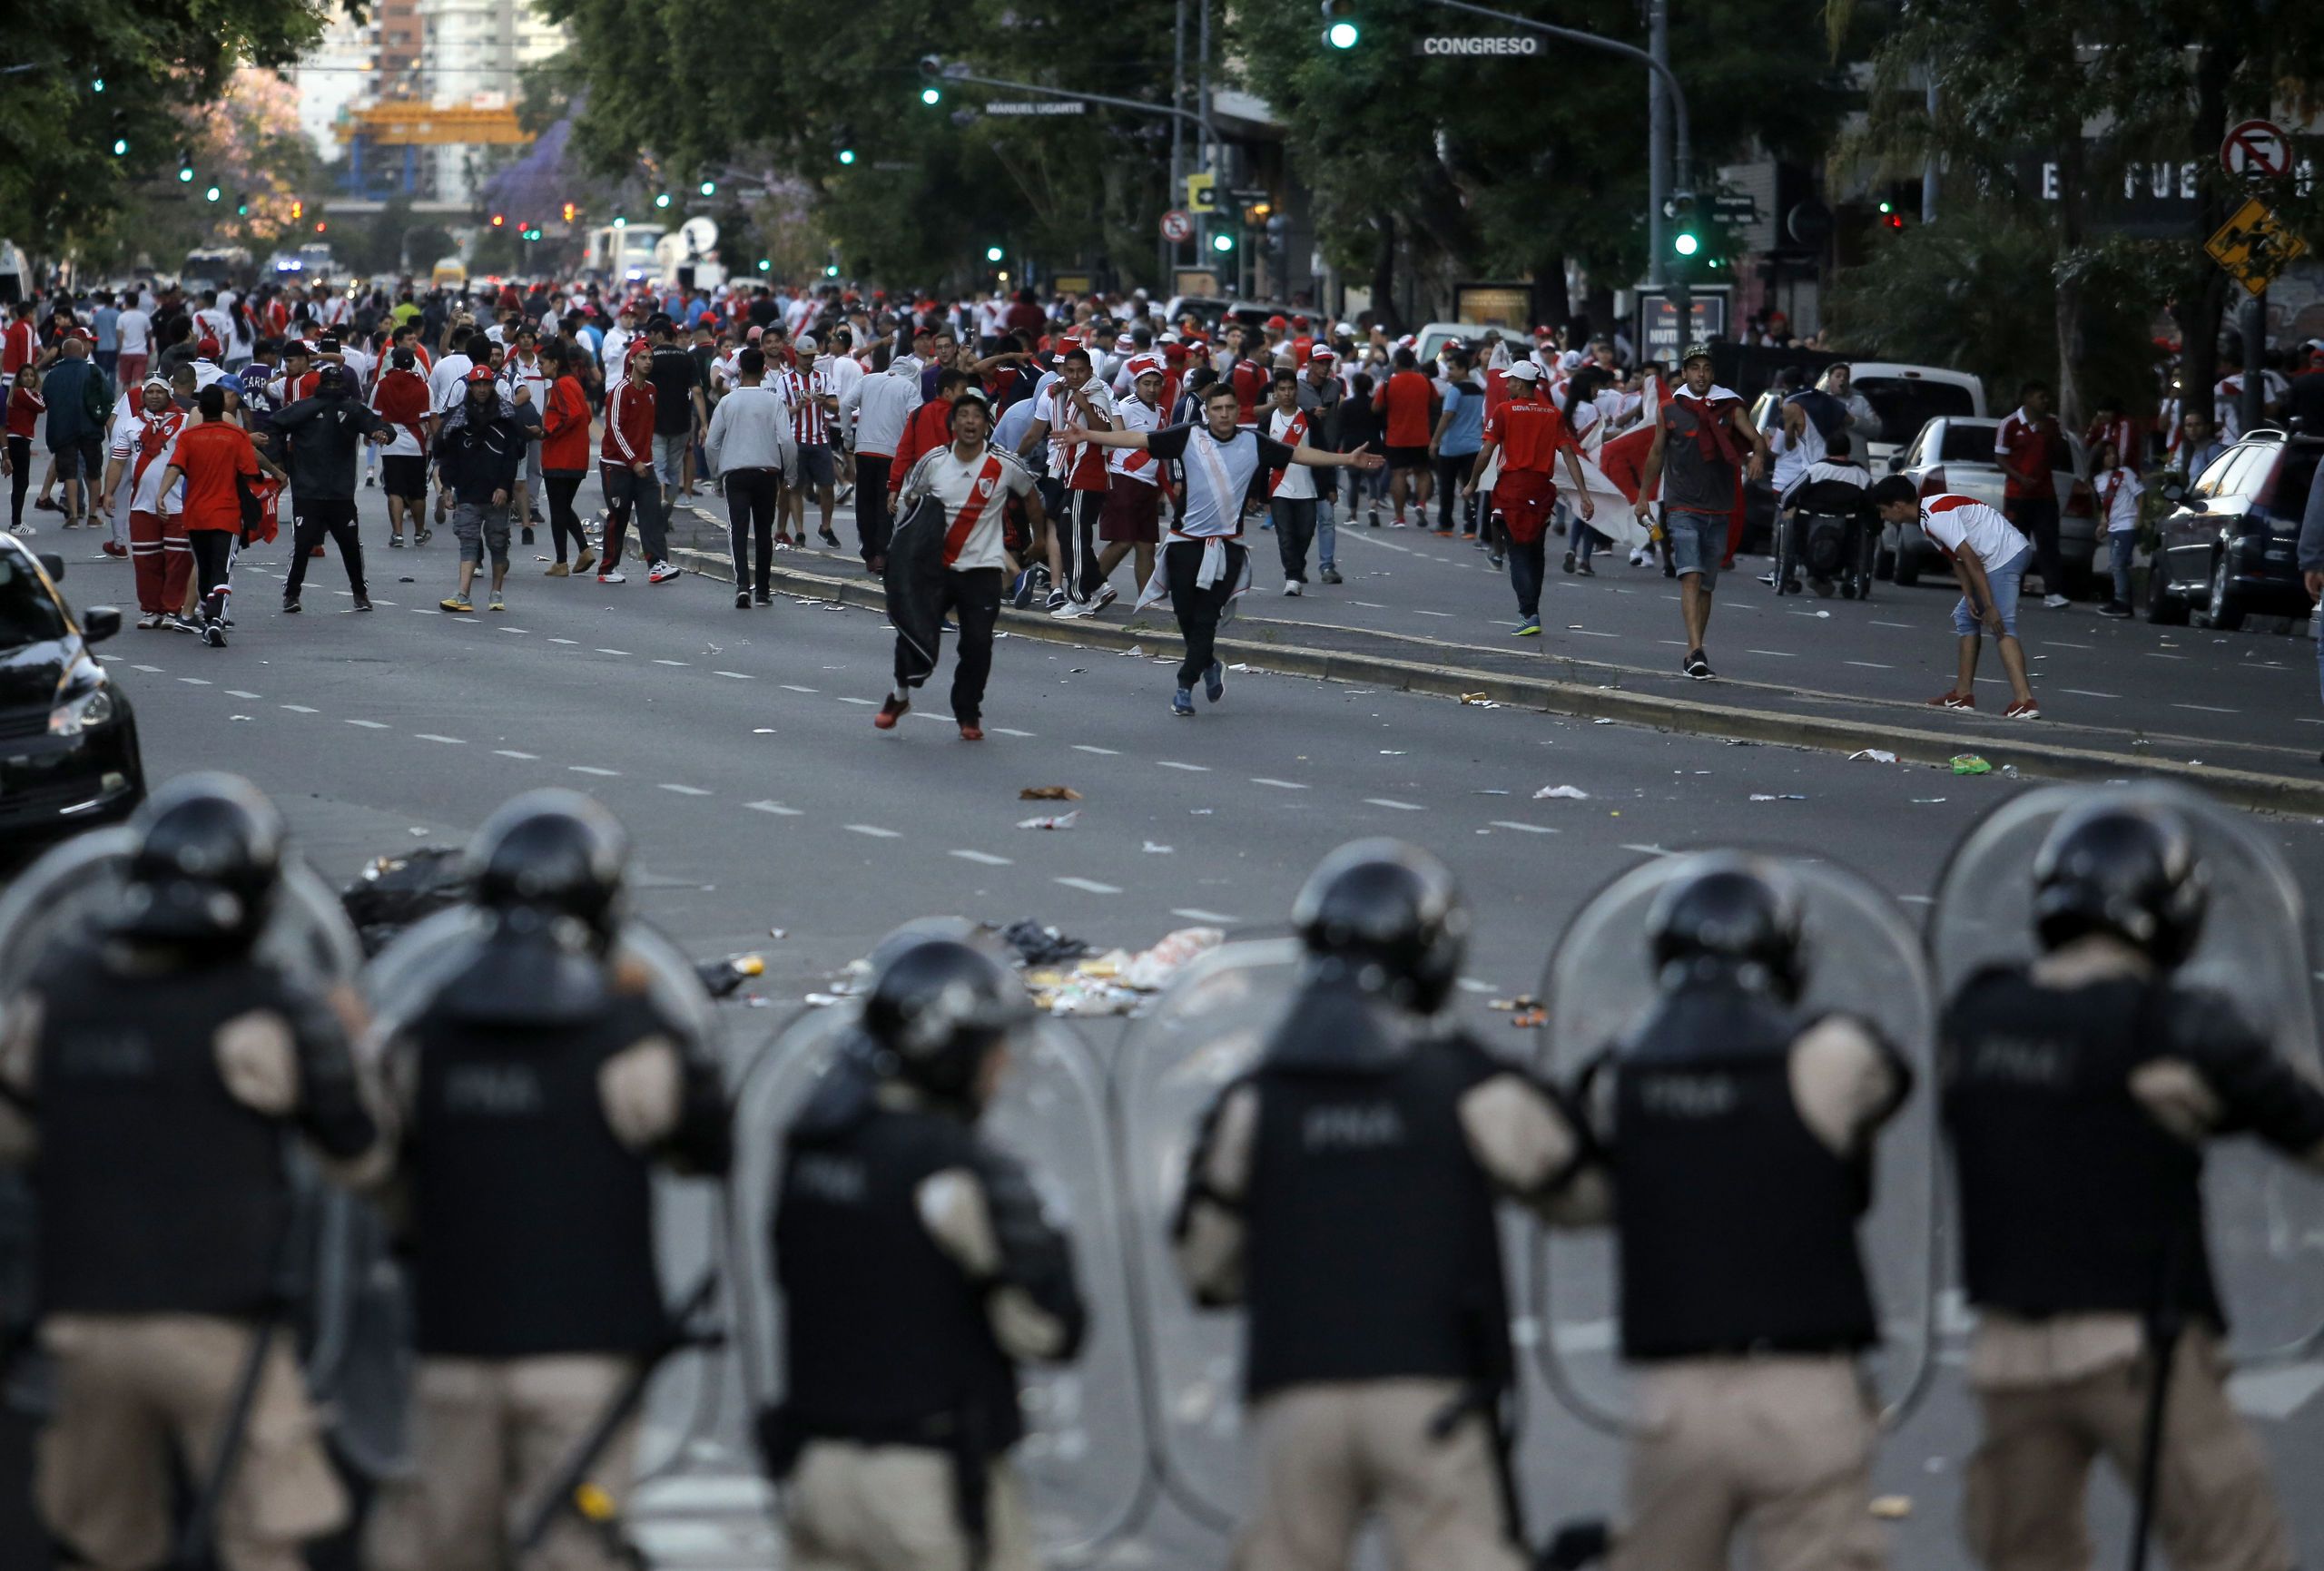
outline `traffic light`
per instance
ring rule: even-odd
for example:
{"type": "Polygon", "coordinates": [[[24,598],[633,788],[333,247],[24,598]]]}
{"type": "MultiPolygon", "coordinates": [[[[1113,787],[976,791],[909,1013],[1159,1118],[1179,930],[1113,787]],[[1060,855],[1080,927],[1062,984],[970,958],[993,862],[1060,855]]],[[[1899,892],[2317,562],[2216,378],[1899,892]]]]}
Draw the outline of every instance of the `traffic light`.
{"type": "Polygon", "coordinates": [[[671,204],[672,199],[670,193],[665,191],[657,193],[655,199],[655,204],[657,209],[667,209],[671,204]]]}
{"type": "Polygon", "coordinates": [[[826,278],[836,278],[839,272],[839,269],[836,263],[826,264],[823,271],[826,278]]]}
{"type": "Polygon", "coordinates": [[[103,78],[98,77],[92,80],[92,92],[102,94],[105,90],[106,85],[103,78]]]}
{"type": "Polygon", "coordinates": [[[930,54],[921,56],[919,62],[919,70],[924,83],[920,95],[924,105],[939,106],[944,97],[940,83],[944,74],[944,63],[940,56],[930,54]]]}
{"type": "Polygon", "coordinates": [[[1211,244],[1214,250],[1223,255],[1231,252],[1235,249],[1236,241],[1234,235],[1230,231],[1222,231],[1213,235],[1211,244]]]}
{"type": "Polygon", "coordinates": [[[505,215],[496,211],[490,217],[490,226],[496,228],[505,227],[505,215]]]}
{"type": "Polygon", "coordinates": [[[327,221],[318,220],[314,226],[314,232],[320,234],[327,231],[327,221]]]}
{"type": "Polygon", "coordinates": [[[190,164],[182,163],[177,174],[177,178],[180,182],[185,184],[190,184],[195,177],[195,172],[190,164]]]}
{"type": "Polygon", "coordinates": [[[756,264],[757,270],[763,273],[771,271],[771,260],[766,258],[760,258],[756,264]]]}
{"type": "Polygon", "coordinates": [[[117,157],[125,156],[129,150],[129,143],[126,139],[116,138],[112,145],[113,154],[117,157]]]}
{"type": "Polygon", "coordinates": [[[205,193],[205,201],[214,203],[221,200],[222,194],[222,190],[219,186],[213,184],[207,187],[205,193]]]}
{"type": "Polygon", "coordinates": [[[988,247],[985,251],[985,257],[988,262],[997,264],[1005,259],[1005,251],[1002,246],[996,244],[988,247]]]}
{"type": "Polygon", "coordinates": [[[575,221],[577,211],[576,204],[568,201],[564,203],[562,208],[563,219],[566,223],[569,225],[575,221]]]}
{"type": "Polygon", "coordinates": [[[842,165],[852,165],[856,161],[856,154],[853,149],[843,147],[837,152],[837,161],[842,165]]]}
{"type": "Polygon", "coordinates": [[[1696,224],[1696,198],[1691,191],[1681,191],[1673,194],[1666,205],[1666,216],[1673,221],[1670,242],[1674,254],[1682,259],[1692,259],[1701,249],[1701,239],[1696,224]]]}
{"type": "Polygon", "coordinates": [[[617,230],[625,229],[628,226],[625,216],[616,214],[612,221],[612,226],[617,230]]]}
{"type": "Polygon", "coordinates": [[[240,192],[238,196],[237,211],[238,216],[248,217],[250,211],[250,200],[248,192],[240,192]]]}
{"type": "Polygon", "coordinates": [[[1324,23],[1323,37],[1327,47],[1344,51],[1356,47],[1362,38],[1359,24],[1349,15],[1341,0],[1322,0],[1321,8],[1324,23]]]}
{"type": "Polygon", "coordinates": [[[705,179],[700,182],[698,189],[701,195],[704,197],[709,197],[714,195],[717,188],[715,180],[705,179]]]}
{"type": "Polygon", "coordinates": [[[294,221],[303,219],[303,200],[294,200],[291,208],[290,217],[294,221]]]}

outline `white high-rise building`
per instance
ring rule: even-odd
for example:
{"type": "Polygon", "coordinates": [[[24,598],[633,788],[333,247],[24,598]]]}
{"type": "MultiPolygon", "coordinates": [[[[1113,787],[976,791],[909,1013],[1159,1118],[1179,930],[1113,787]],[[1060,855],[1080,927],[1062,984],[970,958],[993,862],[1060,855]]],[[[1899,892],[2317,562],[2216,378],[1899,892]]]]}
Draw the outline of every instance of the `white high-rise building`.
{"type": "MultiPolygon", "coordinates": [[[[423,33],[419,61],[420,98],[438,107],[512,107],[521,97],[520,73],[556,54],[566,44],[563,29],[543,17],[531,0],[419,0],[417,8],[423,33]]],[[[475,188],[468,169],[474,148],[448,144],[422,151],[435,164],[434,190],[439,197],[459,201],[472,195],[475,188]]]]}
{"type": "Polygon", "coordinates": [[[317,47],[300,60],[292,75],[300,95],[299,113],[301,130],[325,161],[336,158],[342,150],[332,131],[342,109],[373,95],[377,24],[354,22],[342,11],[334,10],[317,47]]]}

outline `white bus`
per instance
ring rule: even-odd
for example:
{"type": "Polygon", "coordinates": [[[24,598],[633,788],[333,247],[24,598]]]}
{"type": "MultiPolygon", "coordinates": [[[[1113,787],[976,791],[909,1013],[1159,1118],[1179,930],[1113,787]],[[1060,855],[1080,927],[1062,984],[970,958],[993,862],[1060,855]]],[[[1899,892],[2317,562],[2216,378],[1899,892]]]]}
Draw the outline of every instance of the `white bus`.
{"type": "Polygon", "coordinates": [[[659,225],[633,224],[620,227],[604,226],[588,231],[584,269],[606,283],[622,284],[658,278],[661,270],[654,253],[665,231],[659,225]]]}

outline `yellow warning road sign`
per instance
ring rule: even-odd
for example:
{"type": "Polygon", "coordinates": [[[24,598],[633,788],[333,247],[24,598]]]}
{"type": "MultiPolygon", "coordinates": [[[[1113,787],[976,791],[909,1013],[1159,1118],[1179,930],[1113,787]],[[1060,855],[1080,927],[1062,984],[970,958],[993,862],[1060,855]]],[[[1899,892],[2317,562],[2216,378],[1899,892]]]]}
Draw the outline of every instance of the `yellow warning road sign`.
{"type": "Polygon", "coordinates": [[[2308,248],[2300,237],[2285,227],[2279,216],[2261,201],[2252,197],[2207,241],[2206,251],[2252,294],[2261,294],[2286,266],[2304,254],[2308,248]]]}
{"type": "Polygon", "coordinates": [[[1216,172],[1201,172],[1186,175],[1184,182],[1187,210],[1197,213],[1214,213],[1219,211],[1216,192],[1217,180],[1216,172]]]}

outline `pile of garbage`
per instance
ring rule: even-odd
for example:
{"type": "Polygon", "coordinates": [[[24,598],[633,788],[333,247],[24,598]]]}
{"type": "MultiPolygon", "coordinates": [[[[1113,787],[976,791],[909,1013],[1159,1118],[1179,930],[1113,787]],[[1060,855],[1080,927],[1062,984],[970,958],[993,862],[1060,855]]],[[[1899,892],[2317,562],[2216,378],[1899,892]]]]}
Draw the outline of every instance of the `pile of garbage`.
{"type": "MultiPolygon", "coordinates": [[[[1223,929],[1198,926],[1172,931],[1151,947],[1135,953],[1120,948],[1095,954],[1088,943],[1050,926],[1023,920],[1002,927],[987,924],[978,930],[1012,951],[1022,967],[1022,980],[1037,1008],[1064,1017],[1136,1014],[1195,959],[1225,943],[1223,929]]],[[[851,961],[821,990],[804,995],[810,1006],[829,1006],[869,990],[874,972],[872,961],[866,957],[851,961]]]]}

